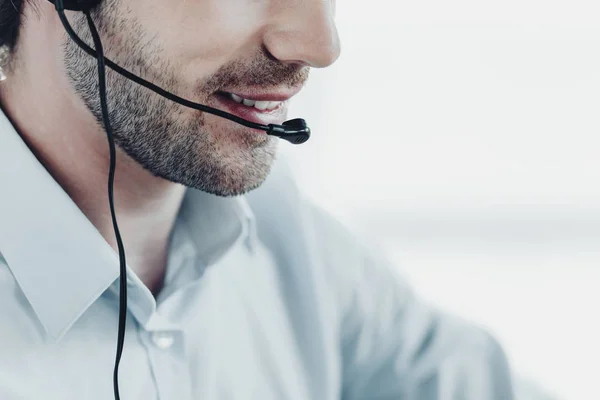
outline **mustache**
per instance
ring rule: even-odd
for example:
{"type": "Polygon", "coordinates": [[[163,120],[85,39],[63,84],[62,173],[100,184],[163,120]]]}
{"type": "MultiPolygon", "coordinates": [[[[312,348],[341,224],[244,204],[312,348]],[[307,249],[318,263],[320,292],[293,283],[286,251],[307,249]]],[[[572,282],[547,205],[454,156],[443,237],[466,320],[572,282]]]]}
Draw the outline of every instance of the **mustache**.
{"type": "Polygon", "coordinates": [[[214,74],[207,78],[202,86],[204,91],[210,93],[218,91],[226,87],[233,88],[253,86],[268,87],[294,87],[303,86],[309,78],[310,71],[310,67],[293,63],[284,63],[261,52],[261,55],[256,57],[248,62],[236,61],[219,68],[214,74]]]}

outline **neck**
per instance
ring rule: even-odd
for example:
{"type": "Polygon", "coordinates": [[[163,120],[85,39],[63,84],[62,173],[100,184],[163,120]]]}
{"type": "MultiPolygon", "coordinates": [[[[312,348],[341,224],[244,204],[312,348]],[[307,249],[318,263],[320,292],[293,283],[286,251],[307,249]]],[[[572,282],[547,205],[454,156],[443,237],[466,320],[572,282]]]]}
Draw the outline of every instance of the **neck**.
{"type": "MultiPolygon", "coordinates": [[[[9,78],[0,85],[0,100],[6,113],[28,145],[52,176],[59,183],[116,252],[117,248],[108,200],[107,188],[109,165],[109,149],[106,134],[93,117],[71,90],[66,77],[52,71],[43,60],[36,62],[22,63],[11,71],[9,78]]],[[[117,148],[114,198],[116,215],[127,256],[127,263],[153,293],[157,293],[161,288],[166,266],[169,237],[185,192],[185,187],[154,176],[117,148]]],[[[27,49],[22,47],[23,57],[27,58],[27,49]]]]}

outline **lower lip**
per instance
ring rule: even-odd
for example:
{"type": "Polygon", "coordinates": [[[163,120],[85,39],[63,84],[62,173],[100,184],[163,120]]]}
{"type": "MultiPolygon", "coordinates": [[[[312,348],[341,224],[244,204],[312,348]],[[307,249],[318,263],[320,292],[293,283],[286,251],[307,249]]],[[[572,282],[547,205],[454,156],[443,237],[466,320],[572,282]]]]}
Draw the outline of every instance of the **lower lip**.
{"type": "Polygon", "coordinates": [[[216,108],[220,109],[227,112],[254,123],[266,125],[271,124],[282,124],[285,120],[287,109],[287,102],[283,102],[275,110],[266,110],[262,111],[252,107],[246,106],[240,103],[235,102],[232,98],[227,95],[219,94],[215,94],[214,97],[218,103],[216,108]]]}

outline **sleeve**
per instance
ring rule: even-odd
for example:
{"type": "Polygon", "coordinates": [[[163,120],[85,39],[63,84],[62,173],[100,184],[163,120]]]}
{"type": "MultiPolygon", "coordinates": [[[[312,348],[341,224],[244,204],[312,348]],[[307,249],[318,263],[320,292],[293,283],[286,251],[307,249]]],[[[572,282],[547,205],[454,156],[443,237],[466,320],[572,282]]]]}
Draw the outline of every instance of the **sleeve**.
{"type": "Polygon", "coordinates": [[[342,226],[318,208],[313,213],[318,229],[325,234],[324,256],[329,257],[328,268],[332,274],[330,281],[339,305],[342,367],[342,400],[513,400],[513,391],[507,359],[497,340],[484,330],[454,316],[441,312],[420,299],[379,252],[368,249],[359,241],[354,239],[342,226]]]}

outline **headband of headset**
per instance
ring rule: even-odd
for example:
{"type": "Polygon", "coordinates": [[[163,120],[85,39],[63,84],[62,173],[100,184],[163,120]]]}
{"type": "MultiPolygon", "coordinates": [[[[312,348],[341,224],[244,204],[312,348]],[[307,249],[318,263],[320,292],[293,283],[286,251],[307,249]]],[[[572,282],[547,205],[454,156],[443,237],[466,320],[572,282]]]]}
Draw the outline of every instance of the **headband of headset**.
{"type": "MultiPolygon", "coordinates": [[[[64,9],[68,10],[77,11],[86,11],[91,9],[100,3],[100,0],[63,0],[64,9]]],[[[51,3],[54,4],[57,2],[54,0],[47,0],[51,3]]]]}

